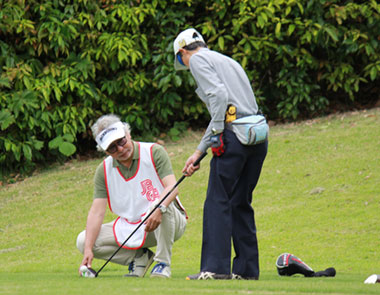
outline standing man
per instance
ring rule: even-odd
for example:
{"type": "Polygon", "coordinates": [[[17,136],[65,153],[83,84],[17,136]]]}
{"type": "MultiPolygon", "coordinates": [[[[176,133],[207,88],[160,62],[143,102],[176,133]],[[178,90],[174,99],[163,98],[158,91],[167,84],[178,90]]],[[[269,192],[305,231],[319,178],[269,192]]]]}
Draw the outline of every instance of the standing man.
{"type": "MultiPolygon", "coordinates": [[[[175,185],[176,181],[168,155],[163,147],[152,143],[136,142],[131,139],[130,128],[127,123],[122,123],[116,115],[106,115],[99,118],[92,128],[93,135],[98,145],[98,149],[104,151],[108,157],[97,167],[94,180],[95,185],[93,202],[88,215],[86,229],[77,236],[77,247],[83,254],[83,259],[81,264],[91,268],[93,257],[106,260],[112,255],[155,206],[175,185]],[[112,212],[118,215],[117,219],[109,223],[103,224],[107,203],[112,212]]],[[[177,197],[178,190],[176,188],[155,211],[114,257],[110,261],[123,265],[129,265],[129,272],[126,276],[143,278],[154,259],[156,263],[149,276],[167,278],[171,277],[171,258],[173,242],[183,235],[186,225],[186,214],[177,197]],[[155,255],[149,248],[157,246],[155,255]]]]}
{"type": "Polygon", "coordinates": [[[211,116],[211,120],[205,133],[195,152],[186,161],[183,172],[192,175],[199,167],[195,167],[191,164],[204,152],[211,146],[213,157],[210,164],[210,171],[207,195],[204,205],[203,228],[203,236],[200,273],[188,276],[187,280],[200,279],[252,279],[257,280],[259,276],[259,259],[254,212],[251,204],[253,191],[258,181],[267,151],[268,141],[254,145],[245,145],[241,144],[232,130],[231,122],[235,119],[257,114],[258,108],[250,82],[243,68],[234,60],[217,52],[208,49],[200,33],[192,28],[180,33],[174,41],[175,69],[190,69],[198,87],[195,92],[206,105],[211,116]],[[231,238],[236,253],[231,271],[231,238]]]}

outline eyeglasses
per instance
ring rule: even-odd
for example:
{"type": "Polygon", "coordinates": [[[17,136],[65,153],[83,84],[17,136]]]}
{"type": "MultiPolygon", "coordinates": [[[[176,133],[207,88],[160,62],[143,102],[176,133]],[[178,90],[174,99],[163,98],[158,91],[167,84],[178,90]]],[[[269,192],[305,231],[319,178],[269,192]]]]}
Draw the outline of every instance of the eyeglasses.
{"type": "Polygon", "coordinates": [[[114,143],[111,144],[106,151],[111,154],[116,152],[118,150],[118,146],[123,147],[128,141],[126,137],[124,137],[118,140],[114,143]]]}

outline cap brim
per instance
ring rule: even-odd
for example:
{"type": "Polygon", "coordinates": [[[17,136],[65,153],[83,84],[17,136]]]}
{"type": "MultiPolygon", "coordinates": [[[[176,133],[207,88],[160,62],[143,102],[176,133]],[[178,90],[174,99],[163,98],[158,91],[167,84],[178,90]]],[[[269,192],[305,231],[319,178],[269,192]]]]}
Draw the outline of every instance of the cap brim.
{"type": "Polygon", "coordinates": [[[99,146],[105,151],[109,146],[112,142],[125,136],[126,135],[124,127],[124,125],[122,122],[118,122],[114,124],[113,124],[104,130],[96,137],[96,141],[99,146]]]}
{"type": "Polygon", "coordinates": [[[188,67],[185,66],[179,63],[178,59],[175,57],[174,62],[174,66],[175,70],[188,70],[188,67]]]}

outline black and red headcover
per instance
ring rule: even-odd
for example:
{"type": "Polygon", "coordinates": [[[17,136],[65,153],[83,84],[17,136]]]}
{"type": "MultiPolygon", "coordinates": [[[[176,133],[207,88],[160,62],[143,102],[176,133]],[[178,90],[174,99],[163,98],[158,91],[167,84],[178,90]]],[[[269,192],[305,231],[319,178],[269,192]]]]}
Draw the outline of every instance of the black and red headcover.
{"type": "Polygon", "coordinates": [[[330,277],[334,277],[336,273],[335,268],[328,268],[324,271],[314,272],[313,269],[296,256],[289,253],[285,253],[280,255],[277,259],[276,264],[277,270],[280,276],[291,276],[295,274],[302,274],[306,277],[319,277],[323,276],[330,277]]]}

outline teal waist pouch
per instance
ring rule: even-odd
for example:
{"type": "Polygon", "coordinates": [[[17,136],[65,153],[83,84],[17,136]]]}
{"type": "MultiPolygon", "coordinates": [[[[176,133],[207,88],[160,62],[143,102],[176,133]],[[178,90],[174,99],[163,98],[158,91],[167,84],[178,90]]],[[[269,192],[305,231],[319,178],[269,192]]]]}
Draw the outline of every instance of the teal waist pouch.
{"type": "Polygon", "coordinates": [[[230,128],[234,132],[240,142],[244,145],[254,145],[265,142],[269,135],[269,126],[264,116],[260,115],[252,115],[250,116],[244,117],[233,121],[230,126],[229,130],[230,128]]]}

